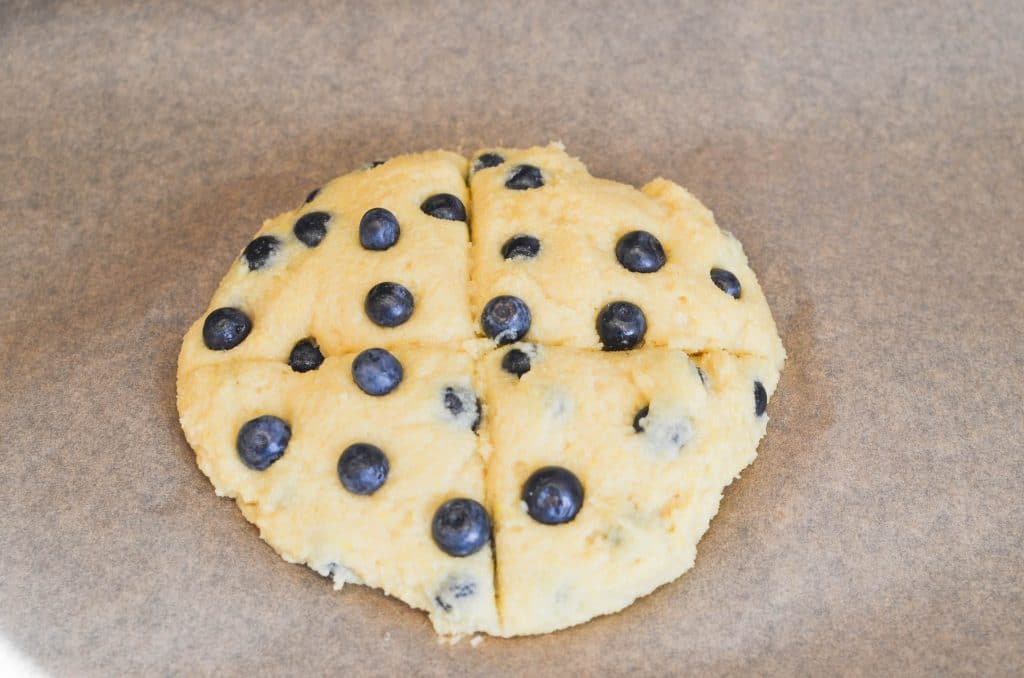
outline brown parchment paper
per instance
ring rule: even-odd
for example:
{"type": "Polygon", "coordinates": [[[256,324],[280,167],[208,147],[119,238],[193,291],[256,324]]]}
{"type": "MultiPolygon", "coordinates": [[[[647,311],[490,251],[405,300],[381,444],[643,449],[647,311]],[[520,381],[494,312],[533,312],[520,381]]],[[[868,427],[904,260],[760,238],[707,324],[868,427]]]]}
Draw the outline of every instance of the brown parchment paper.
{"type": "Polygon", "coordinates": [[[1020,675],[1024,670],[1024,89],[1024,5],[1018,2],[672,3],[544,3],[24,2],[0,3],[0,640],[30,664],[52,674],[663,675],[675,674],[1020,675]],[[309,189],[366,161],[412,150],[544,143],[560,139],[597,174],[639,185],[661,173],[690,187],[743,242],[769,299],[790,355],[757,462],[729,489],[690,573],[619,614],[547,637],[440,645],[422,614],[367,588],[333,592],[328,581],[275,555],[229,501],[217,499],[178,429],[173,372],[180,339],[260,221],[300,203],[309,189]]]}

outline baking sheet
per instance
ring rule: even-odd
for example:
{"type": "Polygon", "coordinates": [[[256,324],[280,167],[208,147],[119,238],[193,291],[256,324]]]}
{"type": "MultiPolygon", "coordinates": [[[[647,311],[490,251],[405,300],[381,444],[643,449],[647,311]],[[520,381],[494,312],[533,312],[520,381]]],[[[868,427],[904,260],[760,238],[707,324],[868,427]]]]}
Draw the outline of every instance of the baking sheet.
{"type": "Polygon", "coordinates": [[[166,3],[9,1],[0,6],[0,431],[0,646],[43,672],[63,675],[300,673],[533,675],[800,674],[1010,675],[1024,673],[1024,302],[1024,7],[1019,3],[584,3],[166,3]],[[312,571],[280,561],[229,501],[217,499],[177,428],[173,369],[181,336],[202,310],[234,255],[264,219],[296,205],[317,184],[370,160],[412,150],[544,143],[559,139],[599,175],[640,185],[660,173],[691,188],[743,242],[769,299],[790,355],[758,459],[728,491],[690,574],[616,615],[547,637],[440,645],[422,614],[360,586],[337,593],[312,571]]]}

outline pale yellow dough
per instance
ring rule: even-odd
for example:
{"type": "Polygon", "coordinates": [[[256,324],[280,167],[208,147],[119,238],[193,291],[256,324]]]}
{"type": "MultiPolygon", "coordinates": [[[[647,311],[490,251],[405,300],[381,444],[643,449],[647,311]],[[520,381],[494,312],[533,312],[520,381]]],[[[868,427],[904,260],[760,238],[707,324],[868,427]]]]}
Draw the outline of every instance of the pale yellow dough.
{"type": "Polygon", "coordinates": [[[621,609],[692,567],[698,542],[718,508],[722,491],[753,459],[768,418],[754,414],[754,381],[773,393],[785,355],[768,306],[738,242],[717,228],[709,211],[684,189],[660,178],[640,190],[590,177],[581,163],[553,145],[529,150],[497,149],[507,162],[471,173],[466,158],[442,151],[405,156],[330,181],[310,203],[266,222],[257,235],[274,234],[283,244],[264,269],[253,271],[239,257],[183,341],[178,368],[178,406],[185,435],[219,495],[232,497],[267,542],[289,562],[304,563],[337,583],[367,583],[428,612],[437,632],[448,635],[478,632],[506,636],[549,632],[621,609]],[[586,489],[583,507],[571,523],[551,527],[531,520],[520,499],[523,482],[535,469],[558,464],[575,472],[586,489]],[[444,554],[431,539],[431,520],[438,505],[456,496],[484,504],[494,521],[494,544],[462,559],[444,554]],[[534,322],[519,348],[531,356],[531,369],[521,379],[500,369],[506,348],[483,337],[478,318],[484,304],[499,293],[519,295],[529,305],[534,322]],[[285,454],[263,472],[243,465],[234,444],[243,423],[265,413],[283,418],[293,431],[285,454]],[[649,323],[645,345],[631,352],[601,352],[595,329],[596,315],[605,302],[623,299],[642,307],[649,323]],[[340,483],[336,468],[340,452],[354,442],[370,442],[386,452],[391,470],[383,487],[370,497],[350,494],[340,483]],[[401,361],[405,376],[395,392],[369,397],[352,382],[351,363],[356,353],[370,347],[386,347],[401,361]],[[381,329],[367,319],[362,305],[368,289],[383,281],[399,282],[411,290],[417,305],[408,323],[381,329]],[[649,231],[662,240],[669,262],[657,273],[633,274],[619,265],[613,252],[618,237],[635,228],[649,231]],[[231,350],[212,351],[203,344],[202,325],[210,310],[237,306],[253,320],[250,336],[231,350]],[[373,206],[392,210],[402,227],[399,242],[386,252],[369,252],[358,244],[359,218],[373,206]],[[479,430],[444,409],[443,394],[449,386],[480,397],[483,415],[479,430]],[[437,219],[421,212],[423,200],[438,193],[452,193],[466,205],[470,223],[437,219]],[[291,232],[298,217],[316,210],[332,214],[321,245],[307,248],[291,232]],[[294,344],[314,337],[327,359],[317,370],[298,374],[287,363],[294,344]],[[506,261],[500,254],[502,243],[521,232],[541,239],[541,255],[534,259],[506,261]],[[503,187],[512,167],[522,162],[540,167],[546,185],[522,192],[503,187]],[[711,267],[727,268],[741,280],[743,294],[734,300],[709,282],[711,267]],[[642,433],[633,429],[633,416],[647,404],[642,433]]]}
{"type": "Polygon", "coordinates": [[[754,458],[757,443],[764,431],[767,418],[754,416],[753,381],[760,380],[770,394],[779,374],[767,360],[713,352],[691,359],[684,353],[664,348],[621,353],[602,353],[564,347],[525,347],[533,356],[531,370],[519,379],[499,367],[504,351],[493,352],[481,363],[489,411],[484,432],[492,448],[487,471],[487,496],[494,512],[497,573],[502,629],[504,635],[536,634],[563,628],[622,608],[690,568],[694,561],[697,543],[717,509],[723,488],[754,458]],[[533,521],[520,500],[522,485],[533,471],[551,464],[572,470],[586,489],[583,506],[573,522],[552,526],[533,521]],[[650,406],[640,434],[633,428],[633,417],[643,406],[650,406]],[[696,366],[703,368],[708,384],[705,388],[696,366]]]}
{"type": "Polygon", "coordinates": [[[473,199],[472,306],[475,318],[492,297],[508,294],[524,299],[534,318],[527,340],[553,345],[566,345],[594,349],[601,347],[594,325],[600,309],[609,302],[624,300],[640,305],[648,321],[645,346],[665,346],[692,353],[716,349],[764,355],[781,369],[784,353],[769,308],[738,240],[716,226],[711,212],[686,190],[664,179],[656,179],[640,189],[591,176],[581,162],[566,155],[559,145],[524,150],[494,149],[507,160],[503,165],[474,172],[471,182],[473,199]],[[634,230],[648,231],[660,240],[668,261],[658,272],[640,274],[628,271],[616,260],[615,247],[620,237],[634,230]],[[540,239],[541,251],[536,258],[505,261],[500,248],[512,235],[529,234],[540,239]],[[546,184],[538,189],[508,190],[504,185],[513,166],[526,163],[541,168],[546,184]],[[743,285],[740,300],[724,294],[711,281],[710,270],[717,267],[732,271],[743,285]]]}

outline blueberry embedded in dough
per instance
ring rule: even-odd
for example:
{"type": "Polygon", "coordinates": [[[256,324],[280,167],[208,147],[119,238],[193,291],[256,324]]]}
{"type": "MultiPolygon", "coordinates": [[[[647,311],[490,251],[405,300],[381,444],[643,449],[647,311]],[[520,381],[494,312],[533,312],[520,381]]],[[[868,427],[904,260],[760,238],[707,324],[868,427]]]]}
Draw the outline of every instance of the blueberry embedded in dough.
{"type": "Polygon", "coordinates": [[[477,595],[477,583],[471,578],[460,575],[450,575],[441,583],[432,599],[437,607],[446,613],[450,613],[463,601],[477,595]]]}
{"type": "Polygon", "coordinates": [[[650,405],[645,405],[634,415],[633,426],[635,432],[643,436],[644,446],[651,456],[658,459],[676,459],[693,437],[693,425],[689,417],[677,408],[665,406],[664,404],[655,404],[653,414],[650,405]]]}
{"type": "Polygon", "coordinates": [[[519,378],[530,371],[531,367],[530,356],[524,351],[517,348],[513,348],[508,351],[503,358],[501,364],[504,371],[519,378]]]}
{"type": "Polygon", "coordinates": [[[490,541],[492,528],[491,519],[482,505],[474,500],[466,498],[456,498],[445,502],[436,510],[431,527],[432,538],[437,546],[445,553],[454,557],[465,557],[476,553],[490,541]]]}
{"type": "Polygon", "coordinates": [[[651,273],[659,270],[666,264],[666,256],[663,248],[659,240],[649,232],[637,230],[626,234],[620,238],[615,248],[616,258],[623,267],[632,272],[641,273],[651,273]]]}
{"type": "Polygon", "coordinates": [[[431,196],[424,201],[421,206],[421,210],[425,213],[439,219],[466,222],[467,218],[465,207],[461,200],[452,194],[444,193],[431,196]]]}
{"type": "Polygon", "coordinates": [[[647,329],[646,317],[641,309],[635,304],[625,301],[617,301],[608,304],[601,310],[597,318],[596,328],[604,351],[611,351],[629,350],[636,347],[642,343],[647,329]]]}
{"type": "Polygon", "coordinates": [[[252,322],[246,314],[239,309],[231,307],[222,307],[211,312],[204,321],[202,333],[204,343],[207,348],[220,351],[232,349],[244,341],[251,331],[252,327],[252,322]]]}
{"type": "Polygon", "coordinates": [[[517,297],[509,295],[501,295],[490,300],[484,308],[481,317],[481,325],[486,336],[495,340],[498,345],[503,345],[517,341],[523,338],[528,332],[532,323],[532,318],[529,308],[523,300],[517,297]]]}
{"type": "Polygon", "coordinates": [[[540,253],[541,245],[539,239],[533,236],[524,234],[520,234],[512,237],[502,245],[501,253],[504,259],[511,260],[531,259],[536,257],[540,253]]]}
{"type": "Polygon", "coordinates": [[[649,405],[645,405],[637,411],[633,419],[632,425],[636,433],[643,433],[645,430],[644,423],[649,413],[649,405]]]}
{"type": "Polygon", "coordinates": [[[710,277],[713,283],[721,290],[735,299],[741,298],[741,286],[737,277],[731,272],[727,270],[719,268],[713,268],[710,272],[710,277]]]}
{"type": "Polygon", "coordinates": [[[326,236],[327,230],[327,225],[332,216],[326,212],[318,211],[305,214],[298,219],[293,227],[293,231],[297,239],[305,245],[311,248],[318,246],[326,236]]]}
{"type": "Polygon", "coordinates": [[[411,317],[415,305],[412,293],[405,287],[400,284],[392,282],[383,282],[374,286],[367,294],[364,305],[365,311],[370,320],[379,326],[389,328],[396,327],[404,323],[411,317]]]}
{"type": "Polygon", "coordinates": [[[264,415],[248,421],[240,428],[236,438],[236,449],[243,463],[251,469],[261,471],[266,470],[284,454],[291,437],[291,429],[285,421],[275,416],[269,415],[264,415]]]}
{"type": "Polygon", "coordinates": [[[275,236],[265,235],[256,238],[249,243],[244,250],[242,255],[242,259],[247,265],[250,271],[260,270],[268,265],[273,255],[277,253],[280,248],[280,242],[275,236]]]}
{"type": "Polygon", "coordinates": [[[293,371],[303,373],[317,369],[324,362],[324,357],[315,339],[310,337],[297,342],[290,353],[288,362],[293,371]]]}
{"type": "Polygon", "coordinates": [[[481,420],[481,407],[479,399],[473,390],[465,386],[449,386],[444,388],[442,395],[442,402],[444,410],[449,417],[456,423],[475,432],[477,431],[481,420]]]}
{"type": "Polygon", "coordinates": [[[362,351],[352,362],[352,374],[354,382],[365,393],[372,396],[383,396],[389,394],[397,388],[403,379],[404,371],[401,362],[387,350],[380,348],[373,348],[362,351]]]}
{"type": "Polygon", "coordinates": [[[555,466],[548,466],[537,470],[523,484],[521,497],[531,518],[545,525],[557,525],[572,521],[581,509],[584,497],[584,489],[577,476],[566,468],[555,466]]]}
{"type": "Polygon", "coordinates": [[[346,583],[363,584],[363,580],[348,568],[336,561],[331,561],[323,565],[316,565],[310,564],[310,567],[323,576],[330,578],[334,581],[334,588],[339,591],[346,583]]]}
{"type": "Polygon", "coordinates": [[[306,204],[311,203],[317,197],[320,192],[320,188],[313,189],[306,197],[305,202],[306,204]]]}
{"type": "Polygon", "coordinates": [[[342,485],[347,490],[353,494],[367,496],[373,494],[381,488],[387,479],[390,468],[389,462],[384,452],[377,446],[367,443],[355,443],[346,448],[339,458],[337,465],[337,472],[342,485]]]}
{"type": "Polygon", "coordinates": [[[367,211],[361,219],[359,226],[359,235],[360,243],[364,249],[375,251],[383,251],[395,246],[400,236],[400,225],[394,214],[385,208],[375,207],[367,211]]]}
{"type": "Polygon", "coordinates": [[[481,154],[473,164],[473,171],[478,172],[484,169],[496,167],[504,163],[504,157],[497,153],[491,152],[481,154]]]}
{"type": "Polygon", "coordinates": [[[538,188],[544,186],[544,180],[542,172],[538,167],[526,164],[522,164],[512,168],[508,178],[505,183],[506,188],[514,190],[525,190],[538,188]]]}
{"type": "Polygon", "coordinates": [[[755,381],[753,386],[754,402],[754,408],[755,416],[759,417],[765,414],[767,406],[768,395],[765,388],[760,381],[755,381]]]}

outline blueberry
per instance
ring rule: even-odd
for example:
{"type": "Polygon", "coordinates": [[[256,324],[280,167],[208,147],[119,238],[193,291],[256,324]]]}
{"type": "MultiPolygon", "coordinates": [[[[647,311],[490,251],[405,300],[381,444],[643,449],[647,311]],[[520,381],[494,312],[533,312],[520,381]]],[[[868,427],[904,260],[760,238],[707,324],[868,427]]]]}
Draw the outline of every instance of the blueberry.
{"type": "Polygon", "coordinates": [[[400,235],[400,229],[398,221],[394,214],[386,209],[377,207],[369,210],[362,217],[359,227],[359,237],[362,247],[368,250],[379,251],[386,250],[395,245],[400,235]]]}
{"type": "Polygon", "coordinates": [[[472,390],[466,387],[459,386],[453,387],[449,386],[443,390],[443,403],[445,408],[453,417],[456,421],[469,427],[472,431],[477,432],[481,419],[481,410],[480,401],[472,390]]]}
{"type": "Polygon", "coordinates": [[[501,250],[502,256],[507,260],[517,258],[532,258],[537,256],[540,250],[540,242],[536,237],[528,235],[518,235],[509,239],[503,246],[501,250]]]}
{"type": "Polygon", "coordinates": [[[444,612],[451,612],[456,604],[457,600],[471,597],[475,595],[477,591],[476,583],[472,580],[463,579],[461,577],[449,576],[441,585],[435,594],[434,601],[444,612]]]}
{"type": "Polygon", "coordinates": [[[398,283],[388,282],[383,282],[374,286],[367,294],[364,305],[365,311],[372,322],[380,326],[389,328],[401,325],[411,317],[414,309],[414,301],[412,293],[406,288],[398,283]]]}
{"type": "Polygon", "coordinates": [[[647,417],[649,413],[649,405],[646,405],[636,412],[633,421],[633,427],[636,433],[642,433],[646,430],[643,426],[640,421],[647,417]]]}
{"type": "Polygon", "coordinates": [[[666,262],[666,255],[660,242],[655,236],[645,231],[633,231],[623,236],[618,242],[615,249],[616,256],[620,264],[631,272],[644,273],[649,273],[657,271],[663,267],[666,262]]]}
{"type": "Polygon", "coordinates": [[[693,430],[691,422],[685,416],[668,418],[662,415],[655,419],[649,418],[650,405],[646,405],[637,411],[633,419],[633,427],[636,433],[645,434],[647,447],[654,455],[660,458],[675,458],[693,436],[693,430]]]}
{"type": "Polygon", "coordinates": [[[508,295],[503,295],[491,299],[484,308],[481,317],[482,328],[486,336],[493,339],[500,345],[511,343],[523,338],[529,331],[532,320],[531,313],[525,302],[517,297],[508,295]]]}
{"type": "Polygon", "coordinates": [[[713,268],[710,272],[711,279],[718,288],[735,299],[739,299],[741,295],[741,286],[739,281],[734,274],[726,270],[718,268],[713,268]]]}
{"type": "Polygon", "coordinates": [[[355,358],[352,364],[352,371],[353,379],[358,387],[365,393],[372,396],[383,396],[393,391],[401,382],[404,374],[402,365],[391,353],[381,348],[372,348],[363,351],[355,358]]]}
{"type": "Polygon", "coordinates": [[[456,498],[443,503],[435,513],[432,523],[432,537],[438,547],[447,554],[456,557],[464,557],[474,554],[486,545],[490,539],[491,531],[491,520],[483,506],[474,500],[465,498],[456,498]]]}
{"type": "Polygon", "coordinates": [[[324,362],[324,357],[315,339],[307,338],[296,343],[289,356],[288,362],[293,371],[302,373],[317,369],[324,362]]]}
{"type": "Polygon", "coordinates": [[[574,519],[582,506],[584,491],[580,482],[574,474],[565,468],[554,466],[548,466],[535,471],[523,485],[521,498],[526,504],[529,515],[535,520],[543,524],[552,525],[567,523],[574,519]]]}
{"type": "Polygon", "coordinates": [[[465,208],[462,202],[458,197],[445,193],[434,195],[428,198],[422,203],[421,208],[423,212],[436,218],[457,221],[466,221],[466,213],[465,208]]]}
{"type": "Polygon", "coordinates": [[[306,198],[305,201],[307,204],[313,201],[317,197],[320,192],[321,188],[316,188],[309,193],[306,198]]]}
{"type": "Polygon", "coordinates": [[[610,351],[626,350],[636,347],[643,341],[647,326],[643,311],[633,303],[622,301],[608,303],[600,312],[597,318],[596,328],[603,346],[603,350],[610,351]]]}
{"type": "Polygon", "coordinates": [[[479,171],[483,169],[499,166],[506,160],[499,154],[491,152],[482,154],[478,157],[474,165],[474,171],[479,171]]]}
{"type": "Polygon", "coordinates": [[[276,237],[267,235],[258,237],[251,241],[244,250],[242,257],[251,271],[259,270],[266,266],[271,256],[277,252],[281,243],[276,237]]]}
{"type": "Polygon", "coordinates": [[[268,415],[264,415],[246,422],[239,430],[236,440],[236,449],[244,464],[252,469],[261,471],[266,469],[275,462],[284,454],[291,436],[291,430],[287,423],[278,417],[268,415]]]}
{"type": "Polygon", "coordinates": [[[385,482],[389,472],[389,463],[387,457],[379,447],[366,443],[356,443],[346,448],[339,458],[337,465],[337,473],[342,484],[349,492],[359,495],[373,495],[385,482]]]}
{"type": "Polygon", "coordinates": [[[205,320],[202,333],[204,343],[210,350],[228,350],[234,348],[245,340],[252,328],[252,323],[246,314],[237,308],[227,307],[222,307],[211,312],[205,320]]]}
{"type": "Polygon", "coordinates": [[[511,349],[504,356],[501,363],[503,370],[520,378],[531,369],[531,363],[529,355],[520,349],[511,349]]]}
{"type": "Polygon", "coordinates": [[[768,397],[765,389],[763,385],[760,381],[755,381],[753,388],[755,406],[754,407],[755,415],[759,417],[765,414],[766,410],[768,397]]]}
{"type": "Polygon", "coordinates": [[[513,168],[505,184],[507,188],[515,190],[526,190],[540,187],[544,185],[543,177],[540,169],[531,165],[519,165],[513,168]]]}
{"type": "Polygon", "coordinates": [[[317,211],[305,214],[297,220],[293,228],[293,231],[297,239],[305,245],[310,248],[318,246],[322,241],[326,235],[327,229],[327,224],[332,217],[329,213],[317,211]]]}

